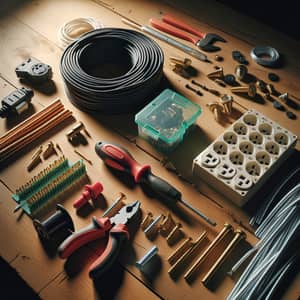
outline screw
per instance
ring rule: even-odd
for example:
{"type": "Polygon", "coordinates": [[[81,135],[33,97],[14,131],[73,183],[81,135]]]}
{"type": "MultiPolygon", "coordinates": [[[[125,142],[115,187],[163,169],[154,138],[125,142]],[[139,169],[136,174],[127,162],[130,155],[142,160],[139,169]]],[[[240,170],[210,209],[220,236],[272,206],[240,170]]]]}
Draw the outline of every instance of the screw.
{"type": "Polygon", "coordinates": [[[60,153],[64,154],[63,153],[62,149],[58,143],[56,143],[56,147],[60,152],[60,153]]]}
{"type": "Polygon", "coordinates": [[[142,230],[145,230],[150,224],[153,220],[153,214],[150,212],[149,211],[142,221],[140,227],[141,225],[142,230]]]}
{"type": "Polygon", "coordinates": [[[238,65],[235,69],[235,73],[236,75],[239,80],[243,80],[246,76],[248,72],[248,70],[246,66],[244,65],[238,65]]]}
{"type": "Polygon", "coordinates": [[[212,72],[208,74],[207,73],[207,77],[211,79],[217,79],[215,78],[222,79],[224,76],[223,68],[221,67],[219,68],[215,71],[212,72]]]}
{"type": "Polygon", "coordinates": [[[207,107],[213,112],[215,120],[218,122],[220,121],[221,117],[222,107],[219,103],[213,102],[207,104],[207,107]]]}
{"type": "Polygon", "coordinates": [[[144,268],[150,261],[158,252],[158,248],[157,246],[153,246],[140,260],[135,263],[135,266],[141,271],[143,271],[144,268]]]}
{"type": "Polygon", "coordinates": [[[188,249],[192,247],[193,243],[192,244],[192,239],[191,237],[187,237],[178,248],[173,251],[171,255],[167,259],[170,264],[173,265],[188,249]]]}
{"type": "Polygon", "coordinates": [[[27,167],[27,169],[29,172],[35,168],[38,164],[42,162],[42,161],[39,155],[36,155],[31,161],[27,167]]]}
{"type": "Polygon", "coordinates": [[[190,90],[194,92],[198,95],[200,96],[204,96],[203,95],[201,92],[201,91],[195,89],[188,84],[186,84],[185,87],[190,90]]]}
{"type": "Polygon", "coordinates": [[[32,158],[33,161],[37,156],[41,156],[39,155],[41,154],[43,150],[43,146],[41,144],[38,149],[34,152],[31,158],[32,158]]]}
{"type": "Polygon", "coordinates": [[[235,231],[235,235],[229,244],[221,255],[207,273],[204,277],[203,276],[202,282],[206,287],[213,276],[223,263],[225,260],[235,247],[240,241],[245,239],[246,238],[246,234],[241,230],[239,229],[235,231]]]}
{"type": "Polygon", "coordinates": [[[46,159],[48,159],[51,155],[56,154],[57,154],[56,149],[55,151],[54,145],[52,141],[50,141],[47,145],[47,147],[43,154],[43,158],[46,159]]]}
{"type": "Polygon", "coordinates": [[[188,271],[186,273],[184,276],[184,277],[187,281],[190,280],[197,270],[202,263],[216,246],[220,244],[220,243],[228,234],[232,232],[233,229],[231,225],[225,222],[224,227],[220,233],[217,236],[210,244],[201,255],[188,271]]]}
{"type": "Polygon", "coordinates": [[[210,90],[205,86],[205,85],[198,82],[194,80],[190,81],[193,82],[191,83],[200,87],[206,91],[210,90]]]}
{"type": "Polygon", "coordinates": [[[148,239],[153,239],[159,230],[160,228],[160,222],[166,217],[162,214],[158,216],[149,224],[149,225],[144,231],[145,234],[148,239]]]}
{"type": "Polygon", "coordinates": [[[167,243],[170,245],[174,243],[176,238],[179,233],[181,228],[182,228],[182,224],[181,223],[177,223],[173,229],[171,231],[166,238],[167,243]]]}
{"type": "Polygon", "coordinates": [[[255,98],[256,92],[256,85],[254,83],[250,83],[248,87],[242,86],[236,87],[232,87],[230,90],[234,93],[247,93],[249,97],[253,98],[254,96],[255,98]]]}
{"type": "Polygon", "coordinates": [[[173,64],[182,66],[184,68],[186,68],[190,66],[192,62],[191,59],[187,58],[184,58],[184,60],[174,57],[170,57],[170,60],[173,64]]]}
{"type": "Polygon", "coordinates": [[[205,230],[198,238],[193,244],[192,242],[192,247],[187,250],[176,262],[168,271],[168,272],[171,276],[175,275],[175,274],[178,270],[187,260],[190,257],[198,250],[199,246],[206,237],[207,233],[205,230]]]}
{"type": "Polygon", "coordinates": [[[168,213],[166,218],[165,219],[161,224],[160,232],[162,236],[167,236],[175,225],[175,222],[172,217],[170,213],[168,213]]]}
{"type": "Polygon", "coordinates": [[[220,100],[223,107],[223,109],[226,114],[230,114],[232,111],[233,101],[233,97],[231,95],[223,94],[225,95],[221,96],[220,100]]]}
{"type": "Polygon", "coordinates": [[[109,218],[113,216],[125,205],[123,201],[123,200],[127,199],[126,198],[125,194],[121,193],[119,193],[119,196],[117,198],[109,208],[103,213],[102,217],[109,217],[109,218]]]}

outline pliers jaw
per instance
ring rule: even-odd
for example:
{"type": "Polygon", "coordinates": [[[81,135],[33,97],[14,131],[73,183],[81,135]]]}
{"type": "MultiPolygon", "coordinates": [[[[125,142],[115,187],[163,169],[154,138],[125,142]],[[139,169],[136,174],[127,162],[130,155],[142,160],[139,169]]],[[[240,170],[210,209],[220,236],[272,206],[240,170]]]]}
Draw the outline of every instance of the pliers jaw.
{"type": "Polygon", "coordinates": [[[121,224],[127,224],[130,220],[136,216],[140,208],[141,203],[139,203],[141,202],[137,200],[133,202],[129,204],[128,204],[119,210],[119,212],[114,216],[110,218],[111,223],[116,225],[121,224]]]}

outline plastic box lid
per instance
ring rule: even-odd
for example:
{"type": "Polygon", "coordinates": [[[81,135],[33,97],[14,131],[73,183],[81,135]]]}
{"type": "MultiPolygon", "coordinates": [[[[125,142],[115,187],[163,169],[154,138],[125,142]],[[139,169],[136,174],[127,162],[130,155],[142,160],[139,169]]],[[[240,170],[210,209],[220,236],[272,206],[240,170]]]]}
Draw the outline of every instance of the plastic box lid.
{"type": "Polygon", "coordinates": [[[135,121],[139,128],[150,137],[155,140],[161,139],[164,142],[171,145],[182,140],[184,135],[187,130],[196,120],[202,111],[199,105],[192,102],[186,98],[170,89],[166,89],[139,112],[135,116],[135,121]]]}

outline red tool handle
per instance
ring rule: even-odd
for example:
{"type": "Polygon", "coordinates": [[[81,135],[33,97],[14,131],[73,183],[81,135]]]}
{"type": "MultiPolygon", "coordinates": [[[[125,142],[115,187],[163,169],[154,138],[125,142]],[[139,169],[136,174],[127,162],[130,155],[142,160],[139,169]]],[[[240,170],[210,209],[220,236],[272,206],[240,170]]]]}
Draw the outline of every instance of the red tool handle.
{"type": "Polygon", "coordinates": [[[88,226],[76,232],[71,235],[59,246],[58,251],[59,256],[63,259],[67,258],[76,250],[85,244],[94,240],[102,238],[106,235],[106,232],[112,228],[112,225],[109,218],[100,218],[93,217],[93,223],[88,226]]]}
{"type": "Polygon", "coordinates": [[[167,33],[182,39],[186,40],[195,44],[197,43],[199,39],[198,37],[194,37],[185,32],[170,25],[157,19],[155,19],[151,18],[149,21],[151,25],[155,28],[159,30],[167,33]]]}
{"type": "Polygon", "coordinates": [[[129,233],[126,225],[122,224],[118,224],[112,228],[109,235],[109,239],[106,247],[104,251],[98,259],[90,266],[89,271],[89,275],[92,279],[96,279],[105,273],[117,259],[120,251],[124,242],[130,238],[129,233]]]}
{"type": "Polygon", "coordinates": [[[140,182],[144,173],[150,171],[150,165],[140,165],[132,156],[127,150],[119,146],[102,141],[95,144],[95,149],[96,153],[100,156],[104,163],[113,168],[117,170],[127,172],[131,174],[134,178],[135,182],[140,182]]]}
{"type": "Polygon", "coordinates": [[[182,21],[181,21],[170,15],[164,15],[162,18],[163,22],[167,23],[190,33],[197,36],[201,39],[202,39],[205,37],[206,33],[204,33],[194,28],[182,21]]]}

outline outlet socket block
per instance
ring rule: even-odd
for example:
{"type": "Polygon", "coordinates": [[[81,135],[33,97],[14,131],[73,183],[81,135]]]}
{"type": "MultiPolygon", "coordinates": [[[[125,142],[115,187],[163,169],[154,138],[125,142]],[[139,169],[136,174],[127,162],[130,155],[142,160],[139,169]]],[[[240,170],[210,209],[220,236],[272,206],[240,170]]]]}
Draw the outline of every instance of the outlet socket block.
{"type": "Polygon", "coordinates": [[[255,110],[249,110],[239,119],[234,123],[193,160],[193,174],[196,182],[206,181],[210,186],[231,200],[239,206],[243,206],[261,187],[270,176],[290,154],[297,141],[297,136],[281,126],[277,123],[255,110]]]}

